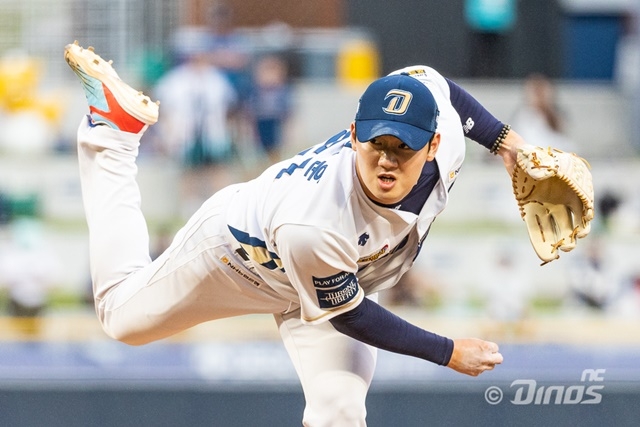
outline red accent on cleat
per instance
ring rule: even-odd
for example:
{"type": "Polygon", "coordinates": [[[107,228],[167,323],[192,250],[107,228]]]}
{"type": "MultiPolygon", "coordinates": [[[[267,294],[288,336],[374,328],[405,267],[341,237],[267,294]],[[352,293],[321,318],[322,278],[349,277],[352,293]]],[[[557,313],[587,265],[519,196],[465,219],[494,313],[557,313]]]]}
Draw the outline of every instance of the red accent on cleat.
{"type": "Polygon", "coordinates": [[[133,133],[139,133],[146,124],[129,115],[119,104],[112,93],[103,82],[102,86],[109,109],[109,111],[103,111],[92,106],[90,108],[91,114],[96,113],[99,117],[95,121],[100,122],[99,118],[102,117],[115,125],[122,131],[133,133]]]}

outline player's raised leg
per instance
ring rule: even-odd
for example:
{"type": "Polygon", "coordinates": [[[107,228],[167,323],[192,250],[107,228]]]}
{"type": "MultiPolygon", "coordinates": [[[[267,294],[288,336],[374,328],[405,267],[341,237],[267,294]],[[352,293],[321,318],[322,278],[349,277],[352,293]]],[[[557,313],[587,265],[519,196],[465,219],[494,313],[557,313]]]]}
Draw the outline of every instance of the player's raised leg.
{"type": "Polygon", "coordinates": [[[145,129],[158,119],[158,106],[120,80],[111,66],[92,51],[74,44],[66,47],[64,57],[82,81],[91,114],[83,118],[78,130],[78,151],[83,199],[89,229],[91,274],[98,317],[106,333],[113,338],[131,344],[142,344],[164,338],[208,320],[256,312],[278,312],[286,310],[289,303],[283,300],[272,290],[238,273],[243,260],[230,267],[235,253],[224,236],[228,233],[224,208],[234,189],[228,188],[211,197],[178,233],[169,248],[153,262],[150,258],[148,229],[141,208],[141,195],[136,180],[137,171],[136,160],[140,138],[145,129]]]}
{"type": "Polygon", "coordinates": [[[141,197],[136,180],[137,168],[135,161],[138,153],[139,139],[146,127],[156,122],[158,115],[158,105],[122,81],[109,62],[105,61],[90,48],[85,50],[76,43],[65,46],[64,58],[82,82],[90,113],[81,123],[78,132],[78,150],[84,206],[90,234],[90,265],[97,306],[111,287],[120,282],[129,274],[150,263],[149,250],[149,238],[146,222],[140,209],[141,197]]]}

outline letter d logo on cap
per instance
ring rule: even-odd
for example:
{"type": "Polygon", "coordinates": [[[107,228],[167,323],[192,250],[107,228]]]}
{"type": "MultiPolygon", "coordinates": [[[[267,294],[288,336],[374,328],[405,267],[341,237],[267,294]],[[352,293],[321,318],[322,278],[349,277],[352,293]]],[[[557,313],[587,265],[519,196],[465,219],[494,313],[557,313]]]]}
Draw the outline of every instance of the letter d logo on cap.
{"type": "Polygon", "coordinates": [[[385,108],[383,108],[383,111],[389,114],[402,115],[406,113],[413,96],[411,92],[406,91],[397,89],[393,89],[388,92],[384,99],[386,100],[390,98],[389,102],[385,108]]]}

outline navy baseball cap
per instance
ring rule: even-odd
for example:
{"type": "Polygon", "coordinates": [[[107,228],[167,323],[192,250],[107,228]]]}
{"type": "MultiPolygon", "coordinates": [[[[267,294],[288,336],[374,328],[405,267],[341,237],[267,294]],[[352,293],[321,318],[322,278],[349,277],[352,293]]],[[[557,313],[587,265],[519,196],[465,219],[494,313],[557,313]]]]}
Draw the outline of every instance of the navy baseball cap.
{"type": "Polygon", "coordinates": [[[429,89],[423,83],[405,73],[383,77],[370,84],[361,97],[355,119],[357,140],[364,142],[383,135],[392,135],[397,137],[412,149],[416,151],[422,149],[429,142],[436,131],[439,112],[435,99],[429,89]]]}

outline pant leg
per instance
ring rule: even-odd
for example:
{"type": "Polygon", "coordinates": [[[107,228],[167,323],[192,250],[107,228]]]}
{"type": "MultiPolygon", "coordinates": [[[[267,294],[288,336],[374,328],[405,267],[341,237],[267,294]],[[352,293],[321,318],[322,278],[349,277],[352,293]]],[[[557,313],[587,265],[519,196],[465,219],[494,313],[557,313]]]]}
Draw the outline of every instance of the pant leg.
{"type": "Polygon", "coordinates": [[[129,275],[150,263],[148,230],[141,208],[141,196],[136,182],[137,170],[136,161],[141,134],[134,134],[117,131],[106,126],[90,127],[88,117],[84,117],[78,130],[78,153],[82,194],[85,213],[89,230],[90,268],[96,302],[99,303],[110,289],[129,275]]]}
{"type": "Polygon", "coordinates": [[[139,135],[123,133],[103,126],[90,127],[85,117],[78,130],[78,145],[81,183],[90,239],[90,267],[98,317],[106,333],[111,337],[130,344],[142,344],[169,336],[205,321],[251,313],[272,313],[286,310],[290,305],[261,281],[243,273],[241,261],[235,261],[233,250],[225,237],[225,208],[233,188],[223,190],[210,198],[194,215],[178,233],[167,250],[152,262],[149,255],[149,239],[146,223],[140,207],[140,194],[136,179],[137,169],[135,164],[139,135]]]}
{"type": "Polygon", "coordinates": [[[282,339],[299,377],[303,388],[306,403],[302,424],[307,427],[366,427],[366,412],[365,401],[375,368],[377,356],[377,349],[350,338],[335,330],[329,322],[312,326],[303,324],[298,310],[284,315],[275,315],[282,339]]]}

